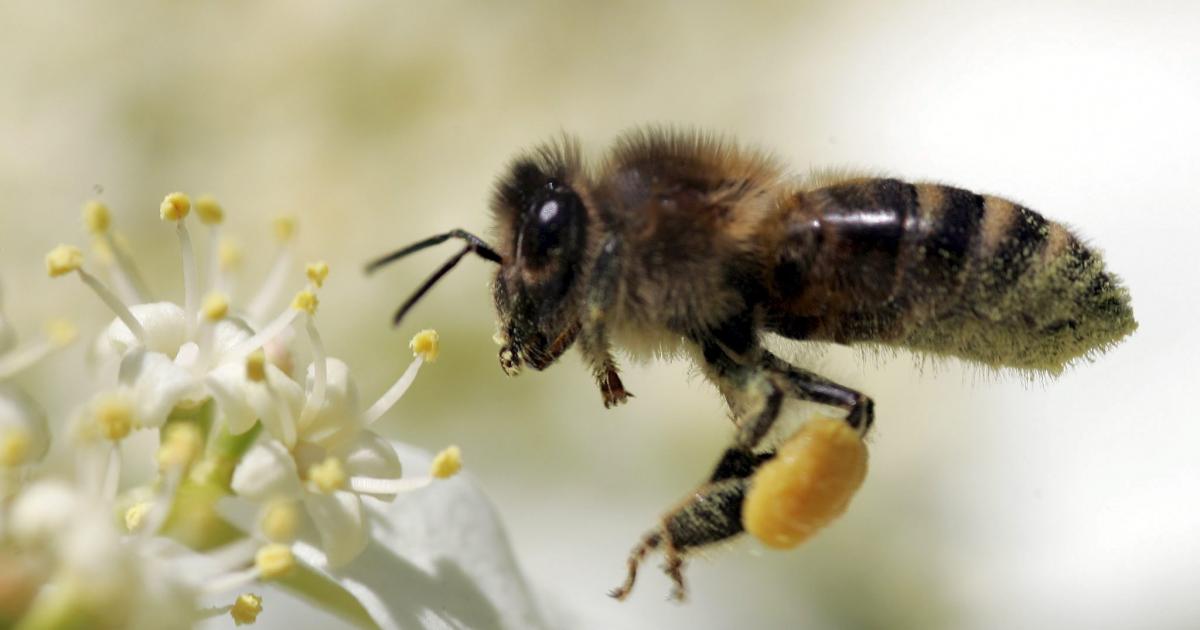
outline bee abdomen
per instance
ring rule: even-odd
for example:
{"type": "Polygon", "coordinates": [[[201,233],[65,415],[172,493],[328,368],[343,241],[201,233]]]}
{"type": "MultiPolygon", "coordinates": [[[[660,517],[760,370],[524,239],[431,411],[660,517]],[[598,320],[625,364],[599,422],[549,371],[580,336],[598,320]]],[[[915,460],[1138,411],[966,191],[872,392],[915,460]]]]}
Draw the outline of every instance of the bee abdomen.
{"type": "Polygon", "coordinates": [[[808,225],[809,255],[801,286],[793,288],[779,332],[791,336],[843,342],[879,342],[1001,366],[1056,372],[1071,360],[1112,344],[1136,328],[1126,291],[1105,268],[1100,258],[1065,227],[1011,201],[938,184],[911,184],[892,179],[858,179],[798,194],[788,222],[808,225]]]}

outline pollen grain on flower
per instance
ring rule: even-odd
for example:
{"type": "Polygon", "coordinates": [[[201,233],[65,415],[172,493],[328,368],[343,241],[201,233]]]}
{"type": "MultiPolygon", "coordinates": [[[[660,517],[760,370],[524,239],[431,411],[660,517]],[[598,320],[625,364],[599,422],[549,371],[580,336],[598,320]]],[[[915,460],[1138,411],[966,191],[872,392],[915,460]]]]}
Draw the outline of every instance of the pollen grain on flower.
{"type": "Polygon", "coordinates": [[[188,214],[191,208],[191,202],[189,197],[185,194],[181,192],[169,193],[160,204],[160,216],[163,221],[173,221],[177,222],[183,220],[188,214]]]}
{"type": "Polygon", "coordinates": [[[128,436],[134,427],[134,410],[128,401],[121,397],[114,395],[102,396],[94,405],[93,415],[97,427],[104,438],[113,441],[118,441],[128,436]]]}
{"type": "Polygon", "coordinates": [[[100,201],[95,200],[91,200],[84,205],[82,214],[85,227],[87,231],[93,234],[102,234],[108,231],[111,225],[111,215],[108,207],[100,201]]]}
{"type": "Polygon", "coordinates": [[[311,263],[306,266],[306,276],[317,288],[321,288],[330,271],[329,266],[325,261],[319,261],[311,263]]]}
{"type": "Polygon", "coordinates": [[[295,294],[291,303],[291,307],[296,310],[305,312],[310,315],[314,315],[320,302],[315,293],[309,290],[301,290],[295,294]]]}
{"type": "Polygon", "coordinates": [[[197,215],[201,222],[207,225],[217,225],[223,222],[224,216],[224,211],[221,205],[211,195],[202,195],[195,200],[194,205],[197,215]]]}
{"type": "Polygon", "coordinates": [[[462,464],[462,456],[460,448],[456,445],[452,445],[441,451],[436,455],[431,465],[431,469],[430,473],[434,478],[445,479],[453,476],[461,470],[462,464]]]}
{"type": "Polygon", "coordinates": [[[79,248],[71,245],[60,244],[47,253],[45,260],[47,271],[50,277],[58,277],[79,270],[83,264],[83,254],[79,248]]]}
{"type": "Polygon", "coordinates": [[[440,350],[440,337],[436,330],[430,329],[419,331],[410,342],[409,347],[413,352],[415,357],[421,357],[423,360],[431,363],[436,361],[440,350]]]}
{"type": "Polygon", "coordinates": [[[274,219],[272,224],[274,235],[277,241],[281,243],[289,242],[294,236],[297,228],[295,218],[288,216],[279,216],[274,219]]]}
{"type": "Polygon", "coordinates": [[[262,597],[251,593],[245,593],[238,596],[231,608],[229,612],[236,626],[248,625],[256,622],[258,616],[262,611],[262,597]]]}
{"type": "Polygon", "coordinates": [[[291,573],[296,568],[296,559],[289,545],[278,543],[271,543],[260,548],[255,555],[254,562],[258,574],[262,579],[267,580],[283,577],[291,573]]]}

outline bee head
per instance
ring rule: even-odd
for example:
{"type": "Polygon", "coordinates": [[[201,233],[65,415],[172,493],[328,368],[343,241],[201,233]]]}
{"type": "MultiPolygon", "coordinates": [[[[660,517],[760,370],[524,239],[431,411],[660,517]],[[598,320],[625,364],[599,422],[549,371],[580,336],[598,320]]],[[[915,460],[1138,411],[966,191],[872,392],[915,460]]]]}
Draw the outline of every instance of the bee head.
{"type": "Polygon", "coordinates": [[[492,205],[498,236],[498,251],[503,261],[494,283],[494,297],[500,321],[501,363],[506,372],[514,373],[522,361],[539,370],[550,365],[572,344],[579,330],[579,308],[583,301],[582,276],[588,245],[588,210],[578,188],[585,188],[577,150],[572,142],[564,141],[541,149],[514,162],[498,183],[492,205]]]}

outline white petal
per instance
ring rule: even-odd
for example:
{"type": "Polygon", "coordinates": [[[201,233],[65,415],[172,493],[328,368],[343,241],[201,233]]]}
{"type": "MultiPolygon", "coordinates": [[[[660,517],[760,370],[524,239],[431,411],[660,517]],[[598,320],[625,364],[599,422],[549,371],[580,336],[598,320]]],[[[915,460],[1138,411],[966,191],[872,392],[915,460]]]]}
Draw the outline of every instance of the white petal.
{"type": "Polygon", "coordinates": [[[277,441],[272,440],[266,443],[255,445],[243,457],[233,474],[231,486],[235,493],[253,501],[263,501],[275,498],[298,498],[304,494],[293,459],[285,447],[277,441]]]}
{"type": "Polygon", "coordinates": [[[80,503],[78,495],[72,487],[60,481],[50,480],[39,482],[26,488],[17,498],[10,517],[11,532],[19,540],[28,544],[48,541],[69,528],[80,503]]]}
{"type": "MultiPolygon", "coordinates": [[[[337,457],[343,461],[347,474],[352,477],[366,477],[382,479],[397,479],[401,477],[402,467],[399,458],[394,449],[388,441],[372,431],[362,430],[352,441],[333,453],[337,457]]],[[[395,495],[373,495],[384,500],[392,500],[395,495]]]]}
{"type": "Polygon", "coordinates": [[[366,547],[368,537],[362,500],[357,494],[344,491],[337,491],[330,494],[306,493],[304,499],[305,506],[320,535],[322,547],[330,567],[335,568],[342,566],[354,559],[366,547]]]}
{"type": "Polygon", "coordinates": [[[32,463],[40,460],[48,450],[50,441],[48,425],[45,413],[30,397],[17,387],[8,384],[0,383],[0,439],[4,438],[6,433],[11,431],[22,432],[29,439],[28,450],[25,455],[24,463],[32,463]]]}
{"type": "Polygon", "coordinates": [[[239,343],[251,337],[254,333],[247,324],[241,319],[229,317],[216,323],[212,339],[214,355],[218,357],[239,343]]]}
{"type": "Polygon", "coordinates": [[[250,429],[258,418],[258,414],[248,401],[248,389],[250,384],[245,374],[246,368],[242,365],[235,363],[228,363],[213,370],[205,377],[205,382],[220,413],[224,415],[228,430],[233,434],[240,434],[250,429]]]}
{"type": "MultiPolygon", "coordinates": [[[[324,403],[314,419],[300,431],[305,438],[318,443],[328,449],[333,450],[353,439],[358,433],[362,426],[357,387],[350,374],[348,366],[340,360],[331,357],[326,360],[327,372],[327,381],[324,403]]],[[[315,365],[309,365],[307,372],[306,391],[311,395],[315,374],[315,365]]]]}
{"type": "Polygon", "coordinates": [[[124,356],[119,369],[119,381],[123,386],[131,388],[137,408],[137,420],[144,426],[155,427],[163,424],[173,407],[194,391],[197,383],[190,371],[177,365],[164,354],[137,349],[124,356]]]}
{"type": "MultiPolygon", "coordinates": [[[[146,349],[173,357],[180,346],[187,341],[187,323],[183,308],[171,302],[158,302],[131,306],[130,311],[143,327],[146,334],[146,349]]],[[[116,317],[102,335],[98,345],[101,355],[114,354],[122,355],[139,345],[133,334],[120,319],[116,317]]]]}
{"type": "MultiPolygon", "coordinates": [[[[367,548],[347,565],[335,571],[324,570],[319,551],[297,544],[297,557],[314,567],[320,574],[354,595],[381,628],[421,628],[425,629],[472,628],[538,629],[547,627],[514,560],[507,537],[487,499],[465,473],[439,482],[424,491],[403,494],[391,505],[369,500],[364,501],[373,527],[367,548]]],[[[431,454],[397,443],[392,443],[409,469],[427,469],[433,460],[431,454]]]]}

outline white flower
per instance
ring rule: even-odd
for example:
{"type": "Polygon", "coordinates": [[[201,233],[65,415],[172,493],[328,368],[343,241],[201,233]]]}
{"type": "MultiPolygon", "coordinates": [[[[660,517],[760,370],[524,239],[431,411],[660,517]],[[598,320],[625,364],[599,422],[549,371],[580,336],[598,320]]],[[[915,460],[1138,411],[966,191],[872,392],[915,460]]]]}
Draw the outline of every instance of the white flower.
{"type": "Polygon", "coordinates": [[[30,575],[41,594],[29,603],[24,619],[41,621],[30,627],[84,626],[140,629],[165,628],[189,628],[198,617],[195,600],[198,592],[194,585],[184,582],[185,575],[170,568],[160,556],[150,552],[142,539],[124,536],[116,529],[109,505],[62,482],[44,481],[29,486],[15,499],[9,524],[11,534],[4,542],[5,554],[21,558],[29,566],[37,567],[36,573],[30,575]]]}
{"type": "MultiPolygon", "coordinates": [[[[431,331],[422,332],[413,340],[418,355],[403,376],[365,414],[361,409],[357,388],[345,362],[326,357],[310,315],[306,322],[317,361],[308,368],[306,394],[301,400],[296,389],[283,386],[275,390],[274,400],[280,410],[264,415],[285,420],[285,425],[273,432],[275,439],[257,445],[246,453],[233,475],[232,488],[241,497],[267,506],[282,501],[302,502],[320,540],[320,545],[330,566],[342,566],[360,553],[368,543],[368,525],[365,519],[362,494],[390,501],[400,492],[427,485],[435,475],[414,479],[402,479],[400,462],[390,444],[367,427],[396,402],[414,379],[423,361],[437,356],[437,336],[431,331]],[[286,421],[296,418],[294,429],[286,421]]],[[[452,450],[455,465],[439,469],[437,476],[446,477],[457,472],[457,449],[452,450]]],[[[209,378],[219,381],[219,373],[209,378]]]]}

